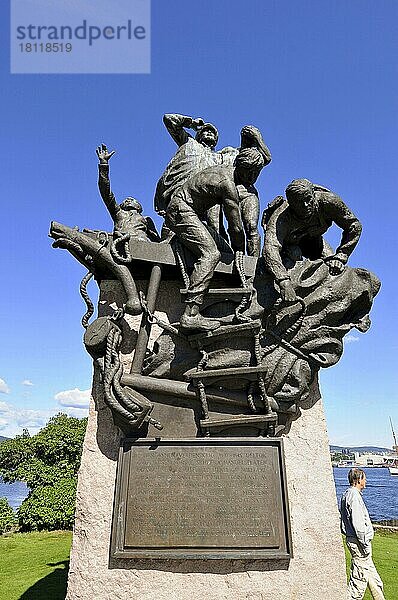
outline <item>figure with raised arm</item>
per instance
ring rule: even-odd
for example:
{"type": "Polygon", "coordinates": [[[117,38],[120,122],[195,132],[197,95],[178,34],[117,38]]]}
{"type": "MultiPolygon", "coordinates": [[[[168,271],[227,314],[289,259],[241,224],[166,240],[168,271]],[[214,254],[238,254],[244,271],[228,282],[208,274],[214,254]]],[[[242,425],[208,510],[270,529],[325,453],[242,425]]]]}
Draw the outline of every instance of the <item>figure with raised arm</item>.
{"type": "MultiPolygon", "coordinates": [[[[261,238],[258,230],[258,226],[260,211],[260,205],[257,188],[252,184],[244,184],[240,183],[237,187],[239,198],[239,203],[242,220],[246,236],[246,253],[250,256],[260,256],[261,250],[261,238]]],[[[245,125],[241,131],[241,145],[236,151],[236,155],[240,149],[251,148],[257,149],[260,153],[266,167],[271,161],[271,154],[263,139],[262,135],[258,128],[252,125],[245,125]]]]}
{"type": "MultiPolygon", "coordinates": [[[[157,185],[154,202],[155,208],[159,215],[163,216],[173,194],[194,174],[210,166],[217,165],[232,166],[239,150],[251,147],[258,149],[264,159],[264,167],[271,162],[271,154],[262,137],[261,132],[255,127],[249,124],[241,129],[241,144],[239,148],[229,146],[215,152],[215,148],[218,140],[218,129],[211,123],[205,123],[203,119],[175,114],[165,114],[163,118],[164,123],[169,133],[179,147],[175,155],[166,168],[157,185]],[[195,138],[186,130],[191,129],[196,132],[195,138]]],[[[260,236],[258,231],[259,209],[258,193],[254,186],[239,184],[238,191],[242,221],[246,235],[246,250],[248,255],[260,256],[260,236]]],[[[219,205],[209,209],[206,219],[208,224],[223,237],[227,239],[223,221],[223,215],[219,205]]]]}
{"type": "Polygon", "coordinates": [[[155,211],[164,216],[168,204],[173,195],[188,179],[191,175],[208,167],[223,163],[224,155],[229,151],[216,152],[214,150],[218,140],[218,130],[213,124],[204,122],[202,118],[195,118],[178,114],[164,114],[163,121],[167,130],[178,146],[178,150],[167,166],[157,185],[154,201],[155,211]],[[188,128],[195,132],[195,137],[189,133],[188,128]]]}
{"type": "Polygon", "coordinates": [[[101,196],[111,216],[114,223],[114,234],[116,237],[128,234],[133,238],[148,241],[159,241],[160,239],[152,219],[142,215],[142,206],[134,197],[128,197],[119,204],[117,202],[114,194],[111,189],[109,174],[109,161],[116,151],[109,152],[105,144],[103,144],[95,149],[99,160],[99,176],[98,185],[101,196]]]}

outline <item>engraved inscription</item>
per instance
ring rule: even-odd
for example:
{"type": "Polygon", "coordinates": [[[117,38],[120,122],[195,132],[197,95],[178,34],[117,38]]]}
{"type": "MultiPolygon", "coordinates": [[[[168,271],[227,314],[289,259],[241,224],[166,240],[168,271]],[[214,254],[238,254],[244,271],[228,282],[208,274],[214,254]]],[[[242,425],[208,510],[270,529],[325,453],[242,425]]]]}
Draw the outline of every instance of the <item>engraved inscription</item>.
{"type": "Polygon", "coordinates": [[[138,446],[131,448],[127,494],[125,547],[146,548],[279,548],[284,537],[284,519],[280,473],[277,447],[272,446],[227,444],[220,446],[209,444],[177,446],[178,445],[138,446]]]}

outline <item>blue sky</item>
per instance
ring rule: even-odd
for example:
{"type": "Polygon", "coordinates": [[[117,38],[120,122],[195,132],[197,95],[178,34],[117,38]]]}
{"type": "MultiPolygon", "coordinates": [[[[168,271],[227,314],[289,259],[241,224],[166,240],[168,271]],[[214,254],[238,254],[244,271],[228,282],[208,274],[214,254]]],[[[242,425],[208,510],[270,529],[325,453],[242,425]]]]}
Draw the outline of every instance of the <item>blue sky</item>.
{"type": "MultiPolygon", "coordinates": [[[[147,214],[152,214],[153,191],[158,178],[175,149],[162,123],[163,112],[178,112],[214,122],[220,130],[219,147],[238,144],[240,127],[249,122],[260,128],[273,156],[272,164],[264,170],[257,185],[263,207],[294,178],[306,177],[336,191],[364,223],[363,236],[349,264],[368,268],[378,275],[383,285],[372,312],[373,327],[367,334],[353,333],[346,344],[344,356],[338,365],[321,373],[321,384],[331,442],[342,445],[371,444],[390,446],[389,414],[398,426],[397,391],[397,367],[396,192],[398,6],[395,0],[335,0],[277,0],[194,2],[152,0],[152,70],[150,75],[9,75],[8,2],[0,5],[2,50],[0,60],[2,107],[3,222],[1,240],[1,278],[0,423],[2,435],[13,435],[27,425],[32,432],[44,424],[49,415],[62,408],[73,414],[84,414],[91,377],[91,361],[83,349],[80,322],[84,307],[77,289],[84,270],[66,251],[53,250],[47,235],[52,218],[72,226],[111,229],[111,221],[97,193],[95,147],[103,141],[118,152],[112,160],[112,183],[118,198],[133,195],[141,200],[147,214]]],[[[328,239],[337,240],[339,234],[333,231],[328,239]]]]}

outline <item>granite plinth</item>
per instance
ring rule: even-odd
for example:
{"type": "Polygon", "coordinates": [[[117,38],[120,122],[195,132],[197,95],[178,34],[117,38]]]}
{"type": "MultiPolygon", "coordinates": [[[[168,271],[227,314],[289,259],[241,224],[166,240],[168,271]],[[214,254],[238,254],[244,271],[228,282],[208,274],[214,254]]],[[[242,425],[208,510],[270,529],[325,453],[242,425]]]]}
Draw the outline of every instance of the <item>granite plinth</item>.
{"type": "MultiPolygon", "coordinates": [[[[345,560],[339,526],[339,520],[324,413],[317,385],[313,386],[310,397],[299,419],[293,420],[287,433],[283,436],[286,477],[290,512],[293,559],[226,560],[180,559],[111,558],[111,536],[114,496],[118,455],[122,434],[113,423],[111,413],[104,403],[99,375],[95,372],[88,424],[78,482],[76,516],[68,585],[67,600],[250,600],[342,600],[348,598],[346,587],[345,560]]],[[[161,319],[174,306],[177,320],[180,308],[178,284],[162,283],[158,303],[161,319]]],[[[179,437],[189,420],[190,410],[188,404],[175,410],[180,416],[173,427],[164,432],[167,438],[179,437]]],[[[102,286],[100,304],[102,314],[110,314],[110,303],[118,304],[118,294],[104,282],[102,286]]],[[[131,317],[129,326],[133,331],[138,329],[140,317],[131,317]]],[[[131,360],[131,351],[127,348],[123,359],[128,369],[131,360]]],[[[153,331],[152,340],[157,336],[153,331]]]]}

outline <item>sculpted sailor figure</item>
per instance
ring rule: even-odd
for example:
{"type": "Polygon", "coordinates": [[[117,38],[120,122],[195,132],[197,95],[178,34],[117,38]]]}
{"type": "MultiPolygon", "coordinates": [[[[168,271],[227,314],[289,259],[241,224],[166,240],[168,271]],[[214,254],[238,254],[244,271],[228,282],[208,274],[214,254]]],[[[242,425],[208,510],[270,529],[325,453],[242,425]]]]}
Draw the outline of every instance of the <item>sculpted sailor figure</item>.
{"type": "MultiPolygon", "coordinates": [[[[250,256],[260,256],[261,248],[261,240],[258,228],[260,209],[260,204],[257,190],[254,185],[239,183],[237,187],[241,217],[246,236],[246,253],[250,256]]],[[[246,148],[256,148],[260,153],[266,167],[271,161],[271,154],[263,139],[262,135],[258,128],[252,125],[245,125],[241,131],[241,141],[240,148],[233,149],[229,148],[223,149],[228,151],[224,157],[224,165],[229,159],[231,165],[238,154],[239,151],[246,148]]],[[[222,212],[218,205],[209,210],[207,221],[210,225],[222,234],[223,227],[222,220],[222,212]]]]}
{"type": "Polygon", "coordinates": [[[228,232],[233,250],[244,252],[245,244],[245,236],[239,206],[238,185],[253,185],[264,165],[264,160],[260,152],[254,148],[247,148],[240,151],[233,166],[213,166],[199,172],[191,177],[173,196],[166,210],[165,224],[188,249],[197,257],[190,278],[186,302],[186,308],[180,322],[181,327],[187,330],[207,331],[218,327],[220,322],[204,318],[200,313],[200,308],[217,264],[220,258],[220,253],[214,240],[204,222],[208,209],[217,204],[222,206],[228,225],[228,232]]]}
{"type": "MultiPolygon", "coordinates": [[[[251,148],[257,148],[263,157],[265,167],[271,160],[271,154],[262,137],[261,133],[256,127],[249,125],[242,128],[240,148],[226,147],[219,151],[215,150],[218,139],[218,130],[212,123],[204,123],[203,118],[196,118],[175,114],[164,114],[163,121],[168,131],[179,147],[177,152],[166,168],[157,185],[154,202],[156,212],[163,217],[168,204],[172,196],[188,179],[192,175],[210,166],[219,165],[232,166],[235,159],[240,149],[251,148]],[[195,138],[185,129],[192,128],[196,133],[195,138]]],[[[259,211],[259,204],[258,193],[254,186],[239,184],[238,189],[241,215],[246,235],[246,250],[248,255],[260,256],[260,236],[258,231],[259,211]]],[[[223,223],[223,216],[220,207],[216,205],[209,210],[206,219],[208,224],[225,238],[227,238],[223,223]]]]}
{"type": "Polygon", "coordinates": [[[169,133],[178,146],[178,150],[167,166],[157,185],[154,201],[155,211],[164,216],[167,206],[172,196],[187,180],[193,174],[208,167],[225,163],[232,164],[234,157],[228,159],[228,154],[235,152],[233,148],[224,149],[220,152],[214,152],[218,139],[218,130],[212,123],[205,123],[202,118],[194,118],[178,114],[164,114],[163,121],[169,133]],[[195,138],[185,129],[191,129],[196,132],[195,138]]]}
{"type": "Polygon", "coordinates": [[[267,268],[273,275],[279,287],[282,300],[289,302],[296,302],[296,295],[284,262],[289,259],[294,261],[303,257],[313,260],[322,258],[327,264],[332,275],[339,275],[344,269],[349,257],[358,243],[362,228],[361,223],[339,196],[325,188],[314,184],[306,179],[295,179],[286,189],[286,201],[278,196],[264,212],[262,225],[266,225],[263,254],[267,268]],[[334,253],[322,236],[334,222],[342,231],[341,243],[334,253]]]}
{"type": "MultiPolygon", "coordinates": [[[[260,256],[261,248],[261,238],[258,230],[258,226],[260,211],[260,205],[257,190],[253,184],[239,184],[237,187],[239,198],[240,211],[246,235],[246,251],[249,256],[260,256]]],[[[255,127],[251,125],[247,125],[241,129],[241,144],[240,149],[249,148],[256,148],[260,153],[266,167],[271,161],[271,154],[264,142],[260,131],[255,127]]]]}
{"type": "Polygon", "coordinates": [[[105,144],[100,145],[102,146],[97,147],[96,152],[99,159],[99,177],[98,184],[101,196],[114,222],[114,233],[115,237],[121,236],[127,234],[136,239],[140,239],[146,241],[158,241],[160,239],[155,226],[151,218],[142,215],[142,206],[135,198],[127,197],[122,203],[118,204],[110,186],[109,169],[109,159],[116,153],[113,151],[109,152],[105,144]]]}

